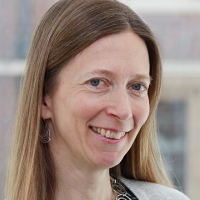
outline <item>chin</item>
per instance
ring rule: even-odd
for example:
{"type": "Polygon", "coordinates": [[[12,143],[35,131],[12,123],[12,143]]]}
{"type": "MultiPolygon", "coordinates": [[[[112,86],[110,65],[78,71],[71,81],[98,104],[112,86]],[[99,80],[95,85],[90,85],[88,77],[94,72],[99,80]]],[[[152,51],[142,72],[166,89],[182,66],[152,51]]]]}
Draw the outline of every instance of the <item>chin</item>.
{"type": "Polygon", "coordinates": [[[96,161],[96,165],[99,166],[101,167],[99,168],[103,168],[106,169],[114,167],[120,163],[122,161],[123,157],[124,156],[114,155],[107,156],[109,155],[105,156],[103,156],[100,160],[96,161]]]}

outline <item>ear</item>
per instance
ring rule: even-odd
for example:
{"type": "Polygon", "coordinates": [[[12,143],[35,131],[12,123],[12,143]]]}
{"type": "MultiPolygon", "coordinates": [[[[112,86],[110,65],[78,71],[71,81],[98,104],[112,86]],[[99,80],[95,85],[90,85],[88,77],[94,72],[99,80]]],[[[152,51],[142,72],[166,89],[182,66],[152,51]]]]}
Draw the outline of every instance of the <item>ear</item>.
{"type": "Polygon", "coordinates": [[[48,95],[46,95],[43,100],[42,103],[42,107],[41,114],[42,116],[41,117],[45,119],[49,119],[52,118],[51,105],[52,105],[51,102],[51,97],[48,95]]]}

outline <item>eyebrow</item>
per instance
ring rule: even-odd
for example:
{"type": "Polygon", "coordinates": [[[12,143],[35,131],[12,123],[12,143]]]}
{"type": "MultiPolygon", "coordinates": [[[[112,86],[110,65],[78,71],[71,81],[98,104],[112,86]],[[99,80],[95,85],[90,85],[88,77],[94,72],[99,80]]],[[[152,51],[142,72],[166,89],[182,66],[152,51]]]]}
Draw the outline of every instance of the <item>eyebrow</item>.
{"type": "MultiPolygon", "coordinates": [[[[115,72],[110,71],[105,69],[98,69],[94,70],[86,74],[100,74],[112,76],[116,76],[115,72]]],[[[147,80],[151,82],[152,81],[152,77],[150,75],[136,74],[134,77],[134,79],[140,79],[147,80]]]]}
{"type": "Polygon", "coordinates": [[[149,74],[148,76],[140,74],[138,74],[134,77],[137,79],[142,79],[147,80],[151,82],[153,80],[151,76],[149,74]]]}
{"type": "Polygon", "coordinates": [[[111,71],[104,69],[97,69],[92,71],[89,73],[94,74],[103,74],[113,76],[115,76],[115,73],[111,71]]]}

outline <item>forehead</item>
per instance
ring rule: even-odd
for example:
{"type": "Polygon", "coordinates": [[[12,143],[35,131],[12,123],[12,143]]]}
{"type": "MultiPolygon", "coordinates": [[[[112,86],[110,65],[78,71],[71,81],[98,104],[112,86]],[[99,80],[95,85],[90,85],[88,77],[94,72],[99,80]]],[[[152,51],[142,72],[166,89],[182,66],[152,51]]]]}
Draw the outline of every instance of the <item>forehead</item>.
{"type": "Polygon", "coordinates": [[[91,54],[91,52],[95,52],[97,56],[98,55],[102,54],[102,52],[107,51],[107,52],[111,50],[113,51],[115,48],[115,51],[121,51],[121,53],[125,53],[128,55],[133,55],[134,52],[134,56],[135,55],[142,50],[147,52],[148,55],[146,45],[142,39],[135,33],[132,31],[127,30],[117,34],[112,34],[99,39],[86,48],[81,52],[79,54],[80,57],[82,53],[86,55],[87,53],[91,54]]]}
{"type": "Polygon", "coordinates": [[[142,74],[149,75],[149,58],[147,49],[146,45],[142,39],[132,31],[127,31],[117,34],[113,34],[102,38],[93,43],[78,54],[75,57],[69,64],[66,68],[69,71],[73,71],[80,75],[87,73],[91,71],[102,71],[107,72],[112,71],[112,75],[114,73],[130,75],[134,75],[136,73],[142,74]]]}

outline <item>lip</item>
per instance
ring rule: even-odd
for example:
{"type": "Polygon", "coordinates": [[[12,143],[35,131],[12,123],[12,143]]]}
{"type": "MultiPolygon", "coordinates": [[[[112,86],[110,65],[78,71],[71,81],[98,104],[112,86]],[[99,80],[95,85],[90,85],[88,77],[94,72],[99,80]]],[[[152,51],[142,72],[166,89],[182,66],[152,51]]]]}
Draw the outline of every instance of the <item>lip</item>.
{"type": "MultiPolygon", "coordinates": [[[[127,133],[119,139],[108,138],[103,136],[96,132],[92,130],[91,125],[89,128],[92,133],[102,141],[109,144],[117,144],[122,142],[126,137],[126,134],[129,132],[125,132],[127,133]]],[[[104,129],[112,131],[117,133],[118,131],[112,129],[106,128],[104,128],[104,129]]]]}

